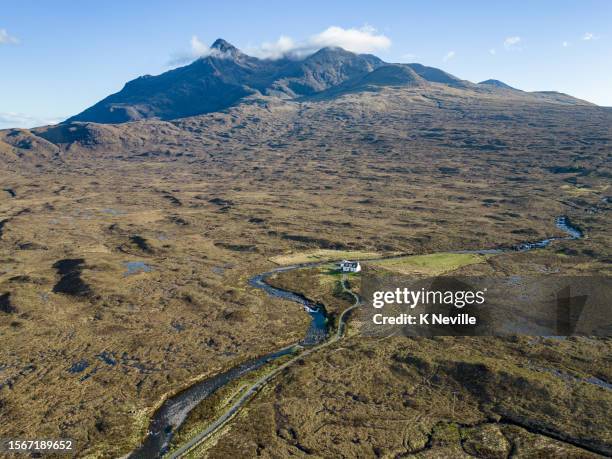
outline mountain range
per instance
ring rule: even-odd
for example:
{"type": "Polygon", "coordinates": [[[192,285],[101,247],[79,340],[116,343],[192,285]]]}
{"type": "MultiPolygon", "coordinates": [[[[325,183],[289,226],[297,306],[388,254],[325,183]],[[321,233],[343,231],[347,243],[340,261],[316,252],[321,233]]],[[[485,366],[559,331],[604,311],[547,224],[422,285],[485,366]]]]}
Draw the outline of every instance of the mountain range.
{"type": "Polygon", "coordinates": [[[459,78],[439,69],[414,63],[406,64],[388,63],[371,54],[356,54],[337,47],[324,48],[302,59],[286,57],[274,60],[262,59],[247,55],[223,39],[217,39],[211,46],[209,55],[197,59],[189,65],[171,70],[157,76],[145,75],[129,82],[117,93],[111,95],[67,120],[102,123],[118,123],[146,119],[170,120],[214,112],[228,108],[250,97],[269,96],[292,100],[304,100],[320,98],[334,98],[350,92],[370,90],[385,86],[409,86],[425,88],[441,85],[483,93],[498,92],[502,94],[507,92],[522,93],[532,99],[574,104],[589,104],[561,93],[543,92],[524,93],[498,80],[488,80],[475,84],[459,78]]]}

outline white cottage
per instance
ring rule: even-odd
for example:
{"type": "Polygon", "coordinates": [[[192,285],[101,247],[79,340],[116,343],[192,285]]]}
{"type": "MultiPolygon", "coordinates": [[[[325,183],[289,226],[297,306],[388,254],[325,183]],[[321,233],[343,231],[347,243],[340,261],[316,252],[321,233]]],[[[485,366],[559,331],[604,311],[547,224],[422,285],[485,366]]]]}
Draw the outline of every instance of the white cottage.
{"type": "Polygon", "coordinates": [[[341,271],[344,272],[352,272],[356,273],[361,271],[361,267],[359,262],[357,261],[353,261],[343,260],[340,264],[339,266],[341,271]]]}

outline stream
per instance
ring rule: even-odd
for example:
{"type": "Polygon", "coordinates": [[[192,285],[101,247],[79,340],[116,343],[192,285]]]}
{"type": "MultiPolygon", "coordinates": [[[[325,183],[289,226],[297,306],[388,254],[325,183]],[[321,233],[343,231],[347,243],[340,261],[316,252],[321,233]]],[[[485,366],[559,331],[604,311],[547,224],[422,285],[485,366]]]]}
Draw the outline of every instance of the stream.
{"type": "MultiPolygon", "coordinates": [[[[223,386],[281,357],[292,353],[297,345],[291,345],[279,350],[242,363],[224,372],[201,381],[167,399],[155,413],[149,425],[148,431],[142,446],[127,456],[131,459],[147,459],[161,457],[167,452],[174,432],[180,427],[190,413],[196,406],[223,386]]],[[[275,274],[297,269],[314,267],[330,263],[332,261],[322,261],[280,267],[254,276],[248,282],[250,286],[264,291],[270,296],[284,299],[298,303],[309,313],[312,319],[304,338],[299,344],[303,346],[313,346],[324,342],[328,336],[328,323],[324,305],[314,303],[303,296],[294,292],[274,287],[267,283],[266,279],[275,274]]],[[[531,242],[525,242],[509,247],[477,250],[461,251],[455,253],[501,253],[517,251],[522,252],[546,247],[554,241],[579,239],[583,237],[583,232],[572,224],[567,216],[560,216],[555,219],[556,227],[566,233],[566,237],[553,237],[531,242]]]]}

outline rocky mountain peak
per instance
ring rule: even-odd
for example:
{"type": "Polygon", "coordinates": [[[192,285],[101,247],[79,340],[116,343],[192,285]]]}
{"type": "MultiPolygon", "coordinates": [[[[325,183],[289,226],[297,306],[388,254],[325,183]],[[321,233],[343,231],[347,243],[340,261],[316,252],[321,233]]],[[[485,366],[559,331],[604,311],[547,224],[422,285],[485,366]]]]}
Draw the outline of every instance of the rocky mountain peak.
{"type": "Polygon", "coordinates": [[[232,53],[239,52],[238,48],[237,48],[225,40],[221,38],[217,38],[211,46],[211,49],[214,49],[224,53],[232,53]]]}

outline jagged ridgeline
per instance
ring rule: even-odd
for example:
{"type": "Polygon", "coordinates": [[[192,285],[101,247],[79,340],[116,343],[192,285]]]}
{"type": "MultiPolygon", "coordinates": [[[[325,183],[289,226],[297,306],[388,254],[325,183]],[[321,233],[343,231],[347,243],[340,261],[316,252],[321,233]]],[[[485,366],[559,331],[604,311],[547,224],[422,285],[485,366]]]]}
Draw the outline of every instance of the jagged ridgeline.
{"type": "MultiPolygon", "coordinates": [[[[286,57],[278,59],[261,59],[247,55],[223,39],[218,39],[212,45],[208,56],[199,58],[187,66],[174,69],[157,76],[145,75],[127,83],[122,90],[107,97],[69,120],[103,123],[116,123],[153,118],[167,120],[198,115],[223,110],[250,96],[271,96],[287,99],[302,99],[328,97],[336,97],[349,92],[371,90],[381,86],[430,86],[443,85],[455,88],[470,89],[481,92],[521,92],[497,80],[489,80],[476,84],[458,78],[439,69],[418,64],[401,64],[387,63],[372,54],[356,54],[337,47],[324,48],[304,58],[286,57]]],[[[555,98],[566,103],[587,103],[562,94],[524,93],[530,95],[532,99],[548,99],[555,98]]]]}

